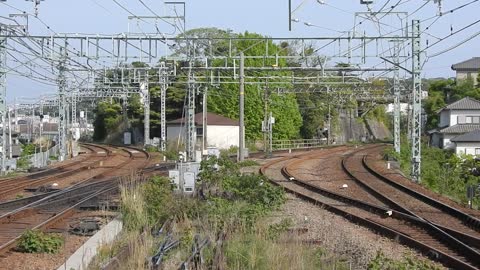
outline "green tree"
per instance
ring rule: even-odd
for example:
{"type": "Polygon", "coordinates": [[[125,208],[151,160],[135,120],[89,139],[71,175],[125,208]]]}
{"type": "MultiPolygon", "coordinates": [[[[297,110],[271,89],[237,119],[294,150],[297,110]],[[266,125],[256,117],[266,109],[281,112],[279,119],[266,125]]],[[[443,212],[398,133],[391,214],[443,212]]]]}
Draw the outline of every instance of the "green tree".
{"type": "Polygon", "coordinates": [[[115,130],[122,118],[121,112],[122,110],[121,105],[115,102],[110,103],[108,102],[99,102],[97,107],[94,111],[95,115],[95,119],[93,124],[94,128],[93,140],[100,141],[106,138],[107,134],[115,130]]]}

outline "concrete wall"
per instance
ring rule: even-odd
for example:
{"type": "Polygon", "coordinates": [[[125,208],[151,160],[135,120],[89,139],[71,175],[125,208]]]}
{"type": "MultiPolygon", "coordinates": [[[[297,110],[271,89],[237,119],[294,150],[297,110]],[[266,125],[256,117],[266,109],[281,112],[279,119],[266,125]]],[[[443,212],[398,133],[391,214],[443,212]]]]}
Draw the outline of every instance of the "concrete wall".
{"type": "Polygon", "coordinates": [[[381,122],[375,120],[367,119],[368,128],[375,139],[380,140],[388,140],[394,137],[392,135],[391,133],[385,125],[381,122]]]}
{"type": "Polygon", "coordinates": [[[480,142],[458,142],[456,145],[456,154],[459,155],[466,154],[471,155],[475,155],[476,152],[480,152],[480,142]]]}
{"type": "Polygon", "coordinates": [[[480,116],[480,110],[451,110],[450,115],[450,126],[452,126],[458,124],[458,116],[480,116]]]}

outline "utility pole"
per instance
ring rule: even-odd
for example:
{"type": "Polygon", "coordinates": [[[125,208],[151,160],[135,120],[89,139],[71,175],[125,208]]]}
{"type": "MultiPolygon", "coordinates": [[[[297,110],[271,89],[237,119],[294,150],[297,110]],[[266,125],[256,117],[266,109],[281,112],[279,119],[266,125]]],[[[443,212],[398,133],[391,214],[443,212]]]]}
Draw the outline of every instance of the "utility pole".
{"type": "Polygon", "coordinates": [[[66,79],[65,74],[66,66],[65,68],[66,60],[66,47],[62,47],[60,53],[61,53],[58,65],[58,83],[59,105],[58,136],[59,150],[59,160],[63,162],[66,158],[67,151],[66,144],[66,108],[67,104],[66,99],[66,79]]]}
{"type": "MultiPolygon", "coordinates": [[[[42,153],[41,157],[42,157],[41,163],[41,167],[43,167],[47,165],[46,162],[46,160],[42,151],[42,147],[43,125],[44,114],[43,105],[43,98],[41,98],[40,101],[40,108],[39,106],[40,114],[40,120],[39,131],[39,135],[40,141],[39,139],[40,145],[40,153],[42,153]]],[[[46,144],[45,155],[46,155],[48,148],[48,142],[49,141],[45,140],[46,144]]]]}
{"type": "Polygon", "coordinates": [[[11,120],[11,114],[10,107],[7,108],[8,122],[8,128],[9,136],[8,134],[9,148],[9,159],[12,159],[13,155],[12,154],[12,137],[11,120]]]}
{"type": "Polygon", "coordinates": [[[268,80],[266,80],[266,83],[264,91],[264,112],[263,131],[263,139],[265,156],[269,158],[270,153],[269,153],[268,130],[268,126],[269,116],[268,111],[269,91],[268,80]]]}
{"type": "Polygon", "coordinates": [[[239,91],[239,161],[243,161],[244,159],[244,146],[245,146],[244,142],[245,138],[244,129],[244,107],[245,89],[244,62],[244,54],[242,51],[240,54],[240,65],[239,78],[240,82],[239,91]]]}
{"type": "Polygon", "coordinates": [[[421,117],[421,98],[422,93],[421,82],[421,40],[420,36],[421,32],[419,20],[412,20],[412,74],[413,90],[412,113],[412,168],[411,175],[414,181],[421,182],[421,128],[422,124],[421,117]]]}
{"type": "Polygon", "coordinates": [[[332,135],[331,128],[331,103],[330,92],[330,88],[331,87],[327,86],[327,90],[328,104],[328,122],[327,139],[327,145],[330,145],[331,143],[331,133],[332,135]]]}
{"type": "Polygon", "coordinates": [[[187,110],[186,133],[186,147],[187,161],[195,161],[195,145],[196,141],[195,118],[195,98],[196,86],[193,72],[192,71],[192,63],[190,60],[189,64],[188,77],[187,110]]]}
{"type": "MultiPolygon", "coordinates": [[[[400,138],[401,135],[400,130],[401,111],[400,100],[400,89],[399,72],[399,68],[396,66],[393,75],[393,81],[394,103],[394,146],[395,152],[400,153],[401,149],[401,145],[400,138]]],[[[394,44],[394,60],[397,65],[399,65],[400,44],[396,41],[394,44]]]]}
{"type": "MultiPolygon", "coordinates": [[[[6,150],[5,152],[6,144],[6,127],[5,123],[6,123],[5,119],[6,107],[6,57],[7,53],[6,49],[7,39],[4,37],[0,37],[0,119],[2,126],[2,136],[0,144],[1,162],[1,174],[5,176],[6,170],[6,150]]],[[[0,25],[0,36],[4,32],[0,25]]]]}
{"type": "Polygon", "coordinates": [[[203,109],[202,118],[203,116],[202,123],[203,124],[202,131],[202,156],[208,145],[207,129],[208,123],[208,115],[207,117],[208,110],[208,106],[207,102],[208,96],[208,90],[207,86],[205,86],[203,94],[203,109]]]}

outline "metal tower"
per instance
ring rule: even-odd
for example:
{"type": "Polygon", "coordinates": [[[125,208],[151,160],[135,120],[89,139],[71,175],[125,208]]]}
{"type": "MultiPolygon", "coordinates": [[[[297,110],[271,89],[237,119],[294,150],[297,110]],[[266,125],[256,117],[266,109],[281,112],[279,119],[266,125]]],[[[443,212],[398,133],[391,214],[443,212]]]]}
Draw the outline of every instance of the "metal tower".
{"type": "Polygon", "coordinates": [[[58,86],[59,104],[58,108],[59,112],[58,129],[59,157],[59,160],[62,161],[66,159],[67,150],[66,143],[66,115],[67,111],[66,109],[67,105],[66,96],[66,80],[65,73],[66,55],[65,48],[61,49],[61,53],[58,65],[58,86]]]}
{"type": "MultiPolygon", "coordinates": [[[[194,75],[191,69],[189,69],[188,74],[188,94],[187,101],[186,134],[186,151],[187,161],[194,161],[195,157],[195,144],[196,140],[195,119],[194,120],[195,112],[195,97],[196,87],[195,82],[194,75]]],[[[190,68],[192,65],[192,61],[189,64],[190,68]]]]}
{"type": "MultiPolygon", "coordinates": [[[[0,146],[1,170],[2,175],[5,174],[6,168],[5,169],[6,153],[6,116],[6,57],[7,53],[6,48],[7,39],[3,37],[0,37],[0,119],[2,127],[2,138],[0,142],[0,146]]],[[[0,34],[4,31],[0,26],[0,34]]]]}
{"type": "MultiPolygon", "coordinates": [[[[400,153],[401,149],[401,143],[400,138],[401,134],[400,130],[401,110],[400,102],[401,92],[399,76],[399,69],[397,65],[396,67],[393,74],[393,82],[394,104],[394,148],[397,153],[400,153]]],[[[397,42],[395,42],[394,47],[395,48],[394,53],[394,60],[396,64],[399,65],[400,44],[397,42]]]]}
{"type": "Polygon", "coordinates": [[[160,111],[161,133],[160,150],[162,151],[166,151],[166,103],[167,79],[167,71],[165,66],[165,62],[161,62],[160,65],[161,70],[159,71],[161,72],[160,77],[160,85],[161,89],[160,96],[160,100],[161,106],[160,111]]]}
{"type": "Polygon", "coordinates": [[[422,124],[421,117],[421,100],[422,96],[421,79],[421,40],[420,36],[421,32],[419,20],[412,20],[412,78],[413,86],[412,117],[412,168],[411,175],[414,181],[420,182],[421,172],[421,128],[422,124]]]}

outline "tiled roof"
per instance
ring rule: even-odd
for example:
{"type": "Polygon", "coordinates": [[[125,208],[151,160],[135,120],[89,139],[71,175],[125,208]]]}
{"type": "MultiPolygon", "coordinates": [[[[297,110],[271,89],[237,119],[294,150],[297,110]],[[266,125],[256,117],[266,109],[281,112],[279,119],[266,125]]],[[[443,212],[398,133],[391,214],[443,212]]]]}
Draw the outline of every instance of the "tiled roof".
{"type": "MultiPolygon", "coordinates": [[[[227,126],[238,126],[239,122],[236,120],[231,119],[223,116],[208,112],[207,115],[207,121],[208,125],[227,126]]],[[[203,113],[198,113],[194,115],[195,121],[195,125],[202,125],[202,123],[203,113]]],[[[178,118],[180,119],[173,120],[168,122],[168,124],[185,124],[186,122],[187,121],[183,118],[178,118]]]]}
{"type": "Polygon", "coordinates": [[[450,104],[443,108],[438,111],[439,112],[443,110],[480,110],[480,101],[474,99],[469,97],[464,98],[450,104]]]}
{"type": "Polygon", "coordinates": [[[456,124],[458,125],[451,126],[440,130],[440,133],[455,134],[459,134],[471,132],[475,130],[480,129],[480,124],[456,124]]]}
{"type": "Polygon", "coordinates": [[[480,129],[478,129],[471,132],[461,135],[458,136],[452,139],[451,140],[451,141],[456,142],[480,142],[480,129]]]}
{"type": "Polygon", "coordinates": [[[473,70],[477,71],[480,70],[480,57],[474,57],[470,59],[456,64],[452,65],[452,69],[455,70],[473,70]]]}

